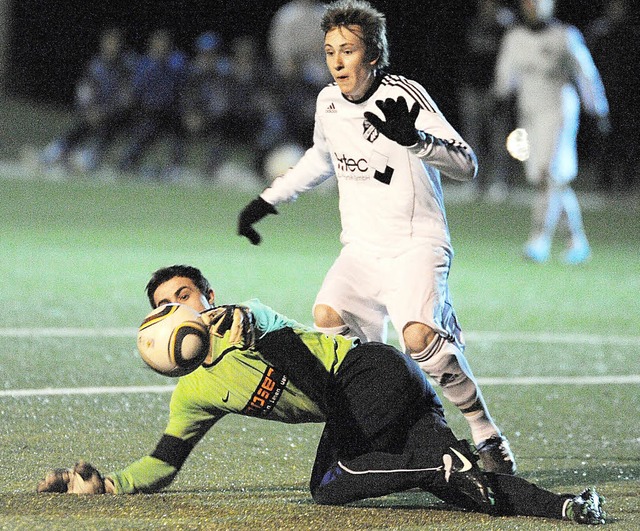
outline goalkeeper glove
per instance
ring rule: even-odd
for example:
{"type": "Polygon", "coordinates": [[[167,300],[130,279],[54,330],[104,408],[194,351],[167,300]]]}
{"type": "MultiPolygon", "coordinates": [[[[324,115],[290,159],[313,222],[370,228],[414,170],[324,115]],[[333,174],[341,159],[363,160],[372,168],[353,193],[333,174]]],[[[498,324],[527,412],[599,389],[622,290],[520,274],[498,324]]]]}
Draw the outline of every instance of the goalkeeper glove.
{"type": "Polygon", "coordinates": [[[231,305],[222,305],[201,313],[201,317],[203,321],[209,328],[209,332],[212,339],[212,344],[214,344],[213,338],[223,338],[228,344],[241,350],[247,350],[255,348],[255,336],[254,317],[249,308],[243,306],[231,305]]]}
{"type": "Polygon", "coordinates": [[[415,102],[409,111],[405,98],[401,96],[396,101],[389,97],[385,100],[378,100],[375,102],[382,112],[386,121],[381,120],[378,116],[373,113],[369,112],[364,113],[365,118],[381,133],[391,140],[405,147],[410,147],[422,140],[420,134],[415,127],[415,122],[420,110],[419,104],[415,102]]]}
{"type": "Polygon", "coordinates": [[[61,468],[52,470],[37,484],[37,493],[49,493],[47,492],[78,494],[104,494],[107,490],[103,475],[94,467],[90,464],[82,460],[76,463],[74,467],[65,469],[61,468]]]}
{"type": "Polygon", "coordinates": [[[246,206],[239,215],[238,226],[238,235],[247,237],[253,245],[257,245],[261,242],[261,237],[257,231],[251,226],[269,214],[278,214],[276,208],[259,196],[246,206]]]}

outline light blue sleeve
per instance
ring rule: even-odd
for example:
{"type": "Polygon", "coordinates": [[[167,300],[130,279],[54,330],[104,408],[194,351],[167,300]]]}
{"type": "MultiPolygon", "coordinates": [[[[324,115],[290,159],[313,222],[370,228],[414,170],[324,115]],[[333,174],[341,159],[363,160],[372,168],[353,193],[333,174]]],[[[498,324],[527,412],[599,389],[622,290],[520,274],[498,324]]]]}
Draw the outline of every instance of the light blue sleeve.
{"type": "Polygon", "coordinates": [[[569,54],[571,58],[575,82],[579,92],[584,108],[588,113],[600,116],[607,115],[609,111],[608,103],[603,82],[582,34],[576,27],[569,26],[567,33],[567,42],[569,54]]]}
{"type": "Polygon", "coordinates": [[[252,299],[241,304],[248,307],[255,317],[256,335],[256,340],[264,337],[267,333],[287,327],[300,330],[310,330],[312,329],[277,312],[270,307],[262,303],[257,299],[252,299]]]}

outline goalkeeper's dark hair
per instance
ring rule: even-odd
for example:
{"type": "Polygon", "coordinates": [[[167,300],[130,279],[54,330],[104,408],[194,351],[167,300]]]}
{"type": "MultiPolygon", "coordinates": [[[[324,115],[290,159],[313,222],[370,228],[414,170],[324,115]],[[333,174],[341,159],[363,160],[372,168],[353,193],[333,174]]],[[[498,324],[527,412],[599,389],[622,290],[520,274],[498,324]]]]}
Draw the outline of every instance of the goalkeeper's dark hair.
{"type": "Polygon", "coordinates": [[[198,268],[187,265],[173,265],[156,270],[152,275],[145,289],[148,298],[152,308],[156,307],[154,300],[154,295],[159,285],[175,277],[182,277],[189,278],[194,284],[206,297],[211,289],[209,282],[198,268]]]}
{"type": "Polygon", "coordinates": [[[329,31],[337,27],[360,26],[369,61],[378,58],[377,67],[381,69],[389,66],[389,49],[386,26],[386,17],[365,0],[337,0],[327,6],[321,22],[321,28],[325,35],[329,31]]]}

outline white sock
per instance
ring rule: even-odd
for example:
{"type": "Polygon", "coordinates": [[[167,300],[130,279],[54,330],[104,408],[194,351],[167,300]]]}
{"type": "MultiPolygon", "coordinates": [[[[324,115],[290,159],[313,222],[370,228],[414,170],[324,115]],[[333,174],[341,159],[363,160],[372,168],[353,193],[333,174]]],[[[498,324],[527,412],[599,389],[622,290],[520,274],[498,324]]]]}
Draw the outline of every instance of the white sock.
{"type": "Polygon", "coordinates": [[[314,324],[314,327],[317,331],[327,335],[341,335],[347,337],[356,337],[352,334],[350,335],[351,330],[347,324],[335,327],[319,327],[314,324]]]}
{"type": "Polygon", "coordinates": [[[495,435],[499,435],[500,431],[492,419],[488,411],[480,390],[464,355],[456,345],[440,336],[436,336],[423,352],[409,354],[417,362],[422,370],[440,385],[443,396],[461,410],[470,427],[472,438],[475,445],[495,435]]]}
{"type": "Polygon", "coordinates": [[[567,216],[567,222],[571,235],[572,243],[575,244],[586,240],[582,215],[577,197],[573,189],[569,188],[563,192],[562,199],[563,207],[567,216]]]}

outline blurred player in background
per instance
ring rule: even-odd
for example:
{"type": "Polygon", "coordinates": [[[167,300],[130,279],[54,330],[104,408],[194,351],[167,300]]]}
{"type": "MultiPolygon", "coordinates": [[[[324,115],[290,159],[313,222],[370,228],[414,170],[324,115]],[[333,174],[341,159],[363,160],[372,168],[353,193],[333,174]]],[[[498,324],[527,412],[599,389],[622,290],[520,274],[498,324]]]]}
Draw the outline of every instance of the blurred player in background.
{"type": "Polygon", "coordinates": [[[591,524],[604,524],[606,517],[595,489],[588,489],[579,495],[557,495],[516,476],[480,472],[476,458],[466,441],[458,441],[446,422],[442,405],[431,385],[415,364],[392,346],[375,343],[359,344],[359,340],[327,335],[307,328],[254,299],[240,305],[215,306],[212,286],[197,268],[178,265],[156,270],[146,287],[152,308],[170,303],[186,304],[200,313],[204,322],[210,326],[211,349],[203,364],[179,379],[171,398],[169,422],[155,450],[121,470],[102,476],[91,464],[82,461],[71,469],[52,470],[37,486],[37,492],[64,492],[72,494],[128,494],[159,491],[171,483],[196,445],[220,419],[230,413],[288,423],[325,422],[311,476],[310,489],[314,501],[321,504],[338,505],[419,487],[456,506],[493,515],[539,516],[591,524]]]}
{"type": "Polygon", "coordinates": [[[516,465],[508,443],[492,419],[464,354],[465,345],[449,295],[448,279],[453,253],[444,207],[441,173],[461,181],[471,181],[478,169],[474,152],[446,120],[424,88],[415,81],[383,71],[389,62],[385,17],[365,1],[345,0],[329,4],[322,21],[326,64],[336,82],[321,91],[317,100],[313,145],[298,163],[269,187],[240,213],[238,232],[257,245],[261,238],[252,225],[267,215],[277,213],[275,205],[295,199],[298,194],[316,186],[335,174],[338,181],[343,249],[327,275],[313,306],[315,328],[328,334],[347,334],[368,341],[386,342],[388,320],[394,324],[404,349],[442,388],[444,396],[461,410],[469,424],[486,470],[513,473],[516,465]]]}
{"type": "Polygon", "coordinates": [[[567,264],[579,264],[588,260],[591,254],[577,197],[571,186],[578,173],[577,137],[581,100],[586,111],[597,116],[600,131],[608,133],[608,104],[602,81],[581,34],[577,28],[560,22],[554,18],[554,0],[521,0],[520,4],[524,22],[514,27],[504,36],[497,62],[495,88],[497,96],[503,99],[516,94],[520,127],[527,131],[530,144],[530,155],[526,163],[527,179],[538,188],[533,208],[531,233],[524,249],[525,257],[536,262],[545,262],[550,256],[552,240],[561,217],[565,215],[571,238],[563,258],[567,264]]]}

